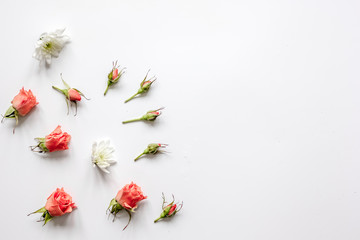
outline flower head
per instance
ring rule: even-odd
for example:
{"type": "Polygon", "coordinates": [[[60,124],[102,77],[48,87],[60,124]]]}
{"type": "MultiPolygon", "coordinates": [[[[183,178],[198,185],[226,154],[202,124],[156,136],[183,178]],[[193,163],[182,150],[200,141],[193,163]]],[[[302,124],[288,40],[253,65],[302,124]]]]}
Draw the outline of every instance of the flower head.
{"type": "Polygon", "coordinates": [[[59,29],[54,32],[47,33],[47,32],[43,33],[40,37],[36,44],[35,53],[34,51],[33,57],[40,61],[41,63],[44,59],[45,60],[47,64],[51,64],[51,58],[53,57],[57,58],[60,52],[63,49],[64,45],[71,39],[67,36],[62,34],[65,30],[65,28],[63,29],[59,29]]]}
{"type": "Polygon", "coordinates": [[[136,93],[128,99],[125,102],[125,103],[131,100],[137,96],[137,95],[148,92],[150,88],[153,83],[157,78],[154,76],[149,79],[147,79],[148,74],[150,70],[149,69],[145,77],[141,83],[140,82],[140,87],[136,93]]]}
{"type": "Polygon", "coordinates": [[[177,204],[176,205],[174,197],[173,195],[173,200],[171,203],[167,204],[165,198],[164,194],[162,194],[163,201],[162,205],[162,209],[163,211],[160,216],[160,217],[154,220],[155,223],[161,219],[165,218],[172,217],[179,211],[180,211],[183,206],[183,203],[177,204]]]}
{"type": "Polygon", "coordinates": [[[114,221],[117,213],[124,209],[128,214],[129,216],[129,220],[127,224],[124,228],[123,230],[125,230],[131,220],[131,212],[134,212],[134,209],[137,208],[137,203],[142,200],[147,198],[147,196],[144,196],[143,192],[139,186],[132,182],[131,183],[126,185],[117,193],[116,197],[112,199],[108,208],[108,210],[114,217],[114,221]]]}
{"type": "Polygon", "coordinates": [[[55,86],[52,86],[52,88],[62,93],[66,98],[65,98],[67,105],[68,113],[66,114],[69,114],[69,102],[71,105],[71,103],[75,104],[75,106],[76,110],[75,115],[77,115],[77,101],[81,101],[81,96],[88,100],[83,93],[79,90],[75,88],[72,88],[63,80],[62,75],[61,73],[60,75],[63,83],[66,88],[65,89],[61,89],[55,86]]]}
{"type": "Polygon", "coordinates": [[[68,147],[69,140],[70,142],[71,136],[66,132],[62,132],[61,127],[62,126],[57,126],[55,130],[45,137],[45,145],[49,152],[59,151],[62,150],[66,150],[70,147],[68,147]]]}
{"type": "MultiPolygon", "coordinates": [[[[11,102],[12,104],[8,109],[3,117],[2,121],[6,118],[15,118],[16,120],[16,126],[18,123],[18,117],[27,115],[31,110],[34,107],[38,104],[36,98],[33,94],[31,90],[26,91],[23,87],[20,91],[13,99],[11,102]]],[[[15,127],[13,131],[14,133],[15,129],[15,127]]]]}
{"type": "Polygon", "coordinates": [[[74,202],[72,201],[72,197],[61,188],[61,189],[57,188],[55,192],[54,192],[49,196],[45,205],[45,206],[36,211],[32,213],[28,214],[28,216],[35,213],[42,213],[42,215],[39,221],[44,221],[44,225],[49,221],[53,219],[54,217],[61,216],[67,213],[71,213],[76,207],[74,202]]]}
{"type": "Polygon", "coordinates": [[[57,126],[56,129],[44,138],[34,138],[38,141],[38,145],[34,146],[31,147],[32,152],[33,151],[38,148],[38,152],[42,153],[43,152],[51,152],[64,150],[68,149],[68,144],[71,138],[71,136],[66,132],[62,132],[61,127],[62,126],[57,126]]]}
{"type": "Polygon", "coordinates": [[[56,191],[51,194],[48,198],[46,203],[45,208],[49,213],[52,216],[61,216],[65,214],[66,213],[70,213],[75,207],[76,209],[75,203],[72,202],[72,198],[69,194],[65,192],[63,188],[59,189],[57,187],[56,191]]]}
{"type": "Polygon", "coordinates": [[[13,108],[16,109],[20,116],[24,116],[34,107],[35,107],[38,103],[35,96],[33,94],[31,90],[26,91],[23,86],[18,95],[15,96],[11,103],[13,108]]]}
{"type": "Polygon", "coordinates": [[[98,167],[103,171],[107,173],[110,173],[107,169],[110,165],[116,163],[115,159],[114,161],[113,153],[115,150],[114,148],[110,146],[110,142],[111,141],[108,140],[104,141],[94,142],[92,148],[92,163],[98,167]]]}
{"type": "Polygon", "coordinates": [[[118,82],[121,77],[125,71],[126,68],[123,68],[119,70],[120,66],[117,64],[117,60],[116,62],[113,62],[113,67],[109,74],[108,73],[108,78],[107,87],[104,93],[105,96],[107,92],[109,88],[109,87],[118,82]]]}
{"type": "Polygon", "coordinates": [[[132,181],[131,183],[124,186],[117,194],[115,198],[118,203],[123,207],[129,210],[133,210],[138,207],[137,206],[137,202],[147,198],[147,196],[144,196],[142,191],[140,187],[134,183],[132,181]]]}

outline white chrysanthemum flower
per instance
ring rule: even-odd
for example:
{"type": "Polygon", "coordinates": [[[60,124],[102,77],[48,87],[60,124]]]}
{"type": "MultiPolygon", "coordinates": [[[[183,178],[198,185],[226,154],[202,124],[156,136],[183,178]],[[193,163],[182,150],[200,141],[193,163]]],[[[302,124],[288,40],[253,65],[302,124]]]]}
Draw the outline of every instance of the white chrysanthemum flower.
{"type": "Polygon", "coordinates": [[[51,64],[51,58],[53,57],[57,57],[64,46],[70,39],[67,35],[62,35],[65,30],[65,28],[63,29],[59,29],[54,32],[40,34],[42,35],[40,37],[36,44],[35,53],[34,51],[33,57],[37,59],[41,62],[41,61],[45,60],[47,64],[51,64]]]}
{"type": "Polygon", "coordinates": [[[109,173],[109,172],[106,168],[113,164],[117,162],[114,160],[113,153],[116,150],[111,146],[110,145],[110,141],[108,140],[104,141],[94,142],[92,148],[92,163],[98,167],[103,171],[107,173],[109,173]]]}

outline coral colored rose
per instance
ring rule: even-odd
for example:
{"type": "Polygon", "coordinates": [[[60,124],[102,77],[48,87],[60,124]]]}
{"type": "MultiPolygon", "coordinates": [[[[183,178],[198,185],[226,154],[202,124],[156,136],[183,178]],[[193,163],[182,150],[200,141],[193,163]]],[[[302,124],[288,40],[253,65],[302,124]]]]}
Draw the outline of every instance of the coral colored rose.
{"type": "Polygon", "coordinates": [[[123,207],[127,209],[133,209],[137,207],[137,202],[147,198],[147,196],[144,196],[142,190],[141,192],[141,188],[132,182],[131,184],[128,184],[123,187],[117,194],[115,198],[118,203],[123,207]]]}
{"type": "Polygon", "coordinates": [[[51,194],[48,198],[46,203],[45,208],[49,213],[52,216],[61,216],[65,214],[65,213],[69,213],[73,211],[72,210],[76,208],[75,203],[72,202],[72,197],[63,190],[65,189],[61,188],[61,189],[57,188],[56,191],[51,194]]]}
{"type": "Polygon", "coordinates": [[[81,100],[81,96],[78,91],[75,91],[77,90],[71,88],[71,89],[68,90],[69,97],[70,101],[79,101],[81,100]]]}
{"type": "Polygon", "coordinates": [[[68,144],[71,138],[71,136],[66,132],[62,132],[61,127],[62,126],[57,126],[57,128],[51,133],[45,137],[45,145],[46,147],[49,151],[50,152],[69,149],[68,148],[68,144]]]}
{"type": "Polygon", "coordinates": [[[24,116],[36,105],[39,103],[36,101],[36,97],[33,94],[31,90],[25,91],[23,86],[18,95],[15,96],[11,103],[12,103],[13,108],[14,108],[18,111],[19,115],[24,116]]]}

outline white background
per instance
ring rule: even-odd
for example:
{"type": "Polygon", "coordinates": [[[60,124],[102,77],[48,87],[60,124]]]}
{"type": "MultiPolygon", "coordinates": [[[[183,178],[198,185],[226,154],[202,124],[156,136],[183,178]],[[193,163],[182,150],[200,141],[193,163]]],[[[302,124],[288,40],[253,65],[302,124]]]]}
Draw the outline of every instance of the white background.
{"type": "Polygon", "coordinates": [[[359,18],[360,2],[339,0],[277,1],[109,1],[13,1],[1,0],[0,5],[1,39],[0,50],[0,109],[4,113],[21,87],[31,88],[40,103],[28,116],[23,118],[13,135],[14,119],[6,119],[0,129],[1,163],[0,185],[1,189],[0,207],[1,211],[0,223],[1,239],[165,239],[204,239],[345,240],[359,239],[360,203],[360,116],[359,79],[360,49],[359,18]],[[148,199],[141,202],[128,228],[122,231],[128,219],[124,211],[113,223],[104,212],[120,188],[131,181],[141,186],[148,199]],[[66,33],[72,40],[48,69],[32,57],[35,43],[41,33],[66,26],[66,33]],[[44,227],[36,222],[41,214],[26,217],[27,214],[44,206],[46,199],[57,187],[64,187],[79,207],[74,212],[50,222],[44,227]],[[72,136],[69,151],[47,154],[35,154],[28,147],[35,144],[34,137],[42,137],[53,131],[58,124],[72,136]],[[93,140],[109,138],[116,149],[117,164],[110,168],[111,174],[107,175],[92,167],[90,157],[93,140]],[[66,105],[62,95],[52,89],[52,84],[61,87],[60,72],[68,83],[84,92],[92,100],[79,102],[78,116],[66,115],[66,105]],[[153,223],[161,211],[161,192],[184,201],[184,209],[169,221],[153,223]],[[133,94],[149,68],[158,78],[148,94],[124,104],[124,100],[133,94]],[[127,67],[127,72],[116,86],[103,96],[113,59],[127,67]],[[165,106],[162,116],[152,124],[138,122],[122,126],[121,121],[141,115],[148,110],[165,106]],[[168,153],[132,162],[150,142],[169,143],[168,153]]]}

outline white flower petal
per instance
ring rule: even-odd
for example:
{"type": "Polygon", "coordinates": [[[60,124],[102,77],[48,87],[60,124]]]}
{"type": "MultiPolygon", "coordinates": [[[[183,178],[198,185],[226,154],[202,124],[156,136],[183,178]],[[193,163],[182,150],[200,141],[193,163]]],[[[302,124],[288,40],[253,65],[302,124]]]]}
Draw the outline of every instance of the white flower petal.
{"type": "Polygon", "coordinates": [[[109,173],[109,171],[105,168],[107,168],[112,164],[116,163],[116,161],[113,156],[112,154],[115,150],[114,148],[110,146],[110,142],[111,141],[108,140],[104,141],[94,142],[92,146],[92,153],[91,160],[92,158],[92,163],[97,165],[99,168],[105,172],[109,173]]]}
{"type": "Polygon", "coordinates": [[[59,29],[54,32],[50,33],[46,33],[41,34],[39,39],[36,43],[35,51],[33,55],[34,58],[40,61],[41,61],[45,60],[47,64],[51,64],[51,58],[54,57],[58,57],[60,52],[64,46],[69,40],[70,39],[67,35],[62,35],[65,30],[65,28],[63,29],[59,29]]]}

